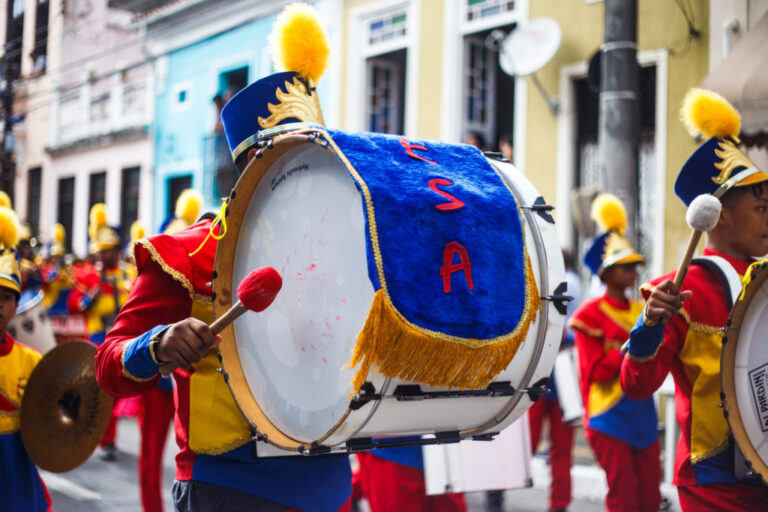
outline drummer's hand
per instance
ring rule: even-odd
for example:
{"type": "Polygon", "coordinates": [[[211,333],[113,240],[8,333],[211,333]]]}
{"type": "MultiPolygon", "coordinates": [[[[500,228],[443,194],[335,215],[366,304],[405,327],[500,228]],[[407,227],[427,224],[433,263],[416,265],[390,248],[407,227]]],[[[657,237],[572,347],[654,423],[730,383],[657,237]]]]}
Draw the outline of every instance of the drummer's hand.
{"type": "Polygon", "coordinates": [[[666,280],[656,286],[651,294],[645,306],[645,317],[644,319],[646,324],[655,325],[660,322],[665,324],[670,321],[673,316],[675,316],[682,307],[684,302],[692,297],[693,292],[689,290],[684,291],[681,293],[671,280],[666,280]]]}
{"type": "Polygon", "coordinates": [[[156,351],[157,358],[164,363],[172,363],[186,370],[191,369],[191,365],[198,362],[207,355],[210,348],[221,342],[221,337],[214,334],[208,325],[200,320],[191,317],[171,325],[163,334],[157,344],[156,351]]]}

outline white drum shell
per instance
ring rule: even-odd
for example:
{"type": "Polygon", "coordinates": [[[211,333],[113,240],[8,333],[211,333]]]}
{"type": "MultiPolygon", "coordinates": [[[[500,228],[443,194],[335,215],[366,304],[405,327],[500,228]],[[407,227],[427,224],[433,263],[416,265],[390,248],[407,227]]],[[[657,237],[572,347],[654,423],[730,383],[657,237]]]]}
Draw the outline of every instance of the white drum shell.
{"type": "Polygon", "coordinates": [[[563,420],[568,423],[578,421],[582,419],[584,413],[583,402],[580,391],[578,367],[578,360],[575,346],[570,346],[561,350],[557,355],[554,367],[554,374],[559,406],[562,410],[563,420]]]}
{"type": "MultiPolygon", "coordinates": [[[[464,397],[411,401],[401,401],[386,399],[371,402],[354,411],[350,410],[322,442],[326,446],[337,446],[353,438],[417,435],[459,431],[465,437],[485,433],[496,433],[518,419],[532,403],[526,391],[532,385],[542,382],[549,377],[561,341],[565,316],[557,311],[552,301],[543,300],[541,311],[529,329],[528,334],[508,368],[496,377],[495,382],[507,381],[519,392],[510,397],[464,397]]],[[[551,296],[557,286],[565,281],[564,268],[555,226],[550,216],[528,209],[540,196],[524,175],[510,164],[491,161],[515,195],[524,212],[523,220],[527,248],[540,296],[551,296]]],[[[379,394],[391,394],[398,385],[413,383],[383,377],[373,368],[367,377],[379,394]]],[[[265,264],[271,264],[280,270],[281,262],[271,263],[266,255],[261,254],[246,263],[237,259],[233,263],[233,290],[249,264],[252,268],[265,264]]],[[[245,352],[241,346],[258,331],[239,320],[234,324],[241,361],[245,352]]],[[[255,238],[241,232],[238,249],[254,248],[255,238]]],[[[275,163],[286,167],[297,151],[290,150],[275,163]]],[[[369,290],[364,296],[372,297],[373,291],[365,270],[356,279],[368,284],[369,290]]],[[[302,438],[291,431],[292,437],[300,442],[309,444],[318,438],[302,438]]],[[[247,376],[252,391],[255,382],[260,382],[264,377],[252,375],[247,376]]],[[[270,168],[253,195],[257,196],[265,180],[270,178],[270,168]]],[[[423,391],[432,391],[440,389],[421,385],[423,391]]],[[[297,297],[308,300],[309,292],[297,297]]],[[[275,304],[287,298],[277,297],[275,304]]],[[[359,264],[365,265],[364,254],[359,264]]],[[[269,405],[261,407],[268,413],[269,405]]],[[[326,308],[328,300],[320,302],[326,308]]],[[[254,338],[253,343],[265,342],[254,338]]],[[[263,223],[261,219],[251,222],[263,223]]],[[[247,230],[245,222],[242,229],[247,230]]]]}

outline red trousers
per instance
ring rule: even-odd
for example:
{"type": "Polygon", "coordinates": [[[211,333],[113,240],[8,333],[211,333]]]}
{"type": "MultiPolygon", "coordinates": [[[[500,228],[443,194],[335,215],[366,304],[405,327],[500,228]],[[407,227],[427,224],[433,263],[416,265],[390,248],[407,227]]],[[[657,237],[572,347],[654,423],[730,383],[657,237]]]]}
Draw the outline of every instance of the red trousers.
{"type": "Polygon", "coordinates": [[[734,483],[730,484],[714,484],[687,486],[678,486],[678,495],[682,512],[737,512],[756,512],[768,510],[768,487],[743,483],[734,483]]]}
{"type": "Polygon", "coordinates": [[[657,440],[641,451],[624,442],[591,429],[586,429],[586,437],[600,465],[606,473],[608,488],[606,499],[606,509],[611,512],[657,512],[661,501],[660,485],[661,479],[660,446],[657,440]]]}
{"type": "Polygon", "coordinates": [[[138,459],[138,467],[141,497],[144,512],[163,512],[162,485],[162,461],[165,443],[168,435],[169,425],[174,413],[173,393],[156,388],[141,396],[139,401],[137,418],[141,436],[141,444],[138,459]]]}
{"type": "Polygon", "coordinates": [[[353,499],[363,495],[369,503],[371,512],[466,512],[466,506],[463,494],[450,494],[430,496],[426,495],[423,471],[413,467],[403,465],[378,457],[369,453],[358,453],[359,471],[353,479],[353,499]]]}
{"type": "Polygon", "coordinates": [[[557,401],[541,398],[531,406],[528,411],[532,450],[535,454],[541,435],[542,425],[545,419],[549,422],[550,445],[549,454],[549,463],[551,472],[550,499],[550,509],[567,508],[571,500],[571,477],[572,451],[574,432],[574,428],[564,423],[562,419],[562,412],[557,401]]]}
{"type": "Polygon", "coordinates": [[[114,445],[116,441],[116,430],[117,416],[115,412],[116,407],[119,399],[115,399],[113,405],[110,415],[110,419],[104,434],[99,444],[100,447],[103,448],[108,445],[114,445]]]}

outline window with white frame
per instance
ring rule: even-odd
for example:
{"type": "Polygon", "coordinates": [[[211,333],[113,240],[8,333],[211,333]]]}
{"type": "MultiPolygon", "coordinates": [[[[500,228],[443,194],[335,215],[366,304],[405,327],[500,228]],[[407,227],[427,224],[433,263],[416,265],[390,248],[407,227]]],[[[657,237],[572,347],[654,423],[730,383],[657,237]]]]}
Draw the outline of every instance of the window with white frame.
{"type": "Polygon", "coordinates": [[[464,69],[465,131],[483,134],[485,141],[490,141],[494,135],[495,111],[496,104],[495,99],[497,66],[494,59],[497,54],[486,48],[483,38],[471,36],[464,39],[465,50],[464,69]]]}
{"type": "Polygon", "coordinates": [[[406,49],[367,59],[366,129],[373,132],[403,134],[404,106],[404,85],[406,49]]]}
{"type": "Polygon", "coordinates": [[[410,21],[408,14],[409,3],[397,4],[367,15],[361,18],[362,36],[362,53],[367,56],[365,63],[365,111],[364,127],[369,131],[400,134],[405,132],[405,90],[407,63],[407,54],[409,30],[408,25],[410,21]]]}
{"type": "MultiPolygon", "coordinates": [[[[463,38],[462,115],[463,138],[470,132],[481,135],[485,142],[485,149],[498,150],[498,140],[503,136],[512,138],[514,128],[514,78],[506,74],[502,71],[498,62],[498,52],[489,48],[485,41],[493,28],[480,32],[467,35],[463,38]]],[[[514,26],[508,25],[499,28],[507,32],[514,26]]]]}

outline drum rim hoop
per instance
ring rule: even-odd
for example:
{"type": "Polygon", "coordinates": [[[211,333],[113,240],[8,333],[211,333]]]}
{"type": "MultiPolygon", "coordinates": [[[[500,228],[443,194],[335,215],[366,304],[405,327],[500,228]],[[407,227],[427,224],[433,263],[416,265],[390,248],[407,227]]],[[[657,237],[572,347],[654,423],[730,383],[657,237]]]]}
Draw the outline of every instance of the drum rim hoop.
{"type": "Polygon", "coordinates": [[[722,400],[725,417],[736,444],[750,465],[750,467],[760,475],[764,481],[768,482],[768,465],[760,457],[746,431],[737,399],[735,383],[735,360],[741,326],[745,316],[754,296],[768,278],[768,269],[759,267],[753,271],[751,280],[744,290],[742,295],[735,304],[731,312],[725,332],[720,364],[720,383],[723,396],[722,400]]]}

